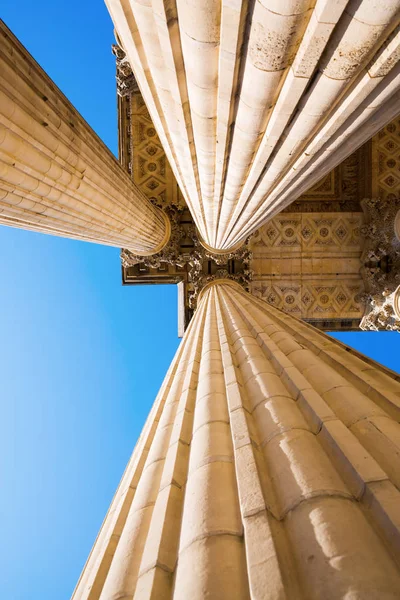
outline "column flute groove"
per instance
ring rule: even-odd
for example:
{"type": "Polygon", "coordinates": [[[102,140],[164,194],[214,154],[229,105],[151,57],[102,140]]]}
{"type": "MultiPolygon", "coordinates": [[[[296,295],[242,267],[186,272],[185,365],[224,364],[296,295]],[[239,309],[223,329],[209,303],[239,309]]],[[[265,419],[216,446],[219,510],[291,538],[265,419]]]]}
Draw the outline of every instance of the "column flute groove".
{"type": "MultiPolygon", "coordinates": [[[[74,600],[80,600],[84,598],[98,599],[103,588],[119,539],[124,528],[129,511],[132,505],[137,487],[145,466],[151,445],[158,427],[163,410],[172,388],[176,390],[176,384],[181,385],[180,379],[187,363],[187,355],[190,350],[191,339],[187,335],[175,356],[148,417],[110,508],[103,523],[101,530],[75,589],[73,596],[74,600]],[[113,535],[115,539],[113,544],[109,543],[113,535]]],[[[188,328],[187,334],[195,325],[193,320],[188,328]]]]}
{"type": "Polygon", "coordinates": [[[356,597],[380,600],[396,600],[400,586],[400,482],[398,477],[400,449],[400,382],[395,374],[302,322],[257,299],[230,280],[219,280],[207,285],[201,292],[197,310],[162,389],[163,405],[158,401],[146,426],[154,429],[129,511],[121,524],[121,535],[113,541],[117,548],[95,586],[83,575],[73,600],[141,600],[153,598],[171,600],[235,599],[270,600],[314,600],[356,597]]]}
{"type": "Polygon", "coordinates": [[[132,0],[105,0],[157,132],[202,239],[215,251],[229,252],[308,189],[322,177],[369,139],[399,113],[400,80],[399,76],[400,0],[284,0],[209,0],[202,2],[183,0],[149,0],[145,3],[132,0]]]}
{"type": "Polygon", "coordinates": [[[0,224],[114,246],[128,248],[142,255],[153,254],[162,249],[170,238],[170,225],[167,216],[150,202],[142,192],[137,188],[112,154],[19,42],[1,20],[0,25],[0,224]]]}

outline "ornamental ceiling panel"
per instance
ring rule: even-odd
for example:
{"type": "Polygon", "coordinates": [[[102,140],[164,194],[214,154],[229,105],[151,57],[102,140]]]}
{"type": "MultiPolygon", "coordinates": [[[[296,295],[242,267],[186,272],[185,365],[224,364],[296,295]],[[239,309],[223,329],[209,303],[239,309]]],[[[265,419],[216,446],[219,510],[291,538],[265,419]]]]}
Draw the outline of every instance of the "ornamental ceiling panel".
{"type": "Polygon", "coordinates": [[[360,200],[371,195],[372,170],[371,163],[371,141],[368,141],[349,156],[322,179],[288,206],[283,212],[362,212],[360,200]]]}
{"type": "Polygon", "coordinates": [[[381,2],[374,0],[286,0],[226,1],[156,0],[107,0],[119,39],[127,55],[162,145],[202,238],[212,249],[227,250],[234,248],[267,221],[310,189],[321,198],[329,198],[339,184],[332,170],[399,113],[400,67],[398,62],[400,33],[400,0],[381,2]]]}
{"type": "Polygon", "coordinates": [[[130,113],[130,136],[132,168],[133,178],[137,186],[156,204],[163,207],[182,203],[182,198],[177,183],[147,109],[140,93],[137,89],[130,97],[128,109],[130,113]]]}
{"type": "Polygon", "coordinates": [[[327,256],[330,251],[337,252],[352,250],[361,255],[363,241],[360,231],[364,219],[362,213],[292,213],[284,213],[272,219],[252,236],[250,244],[255,258],[261,257],[281,255],[284,248],[295,249],[291,254],[305,254],[311,250],[323,253],[327,256]]]}
{"type": "Polygon", "coordinates": [[[252,293],[276,307],[299,318],[309,320],[326,320],[361,319],[364,313],[365,308],[359,298],[365,290],[362,282],[343,279],[338,286],[330,280],[321,280],[319,284],[306,283],[298,281],[280,279],[279,283],[267,279],[262,281],[254,281],[251,288],[252,293]]]}
{"type": "Polygon", "coordinates": [[[373,168],[373,197],[385,200],[393,200],[399,197],[400,187],[400,119],[397,118],[380,131],[372,140],[373,168]]]}
{"type": "Polygon", "coordinates": [[[365,311],[365,287],[360,270],[364,239],[361,233],[364,217],[362,213],[282,213],[267,223],[254,234],[249,243],[253,256],[251,263],[253,278],[251,285],[251,292],[282,310],[304,319],[321,322],[326,320],[335,321],[351,320],[352,324],[349,328],[357,326],[365,311]]]}

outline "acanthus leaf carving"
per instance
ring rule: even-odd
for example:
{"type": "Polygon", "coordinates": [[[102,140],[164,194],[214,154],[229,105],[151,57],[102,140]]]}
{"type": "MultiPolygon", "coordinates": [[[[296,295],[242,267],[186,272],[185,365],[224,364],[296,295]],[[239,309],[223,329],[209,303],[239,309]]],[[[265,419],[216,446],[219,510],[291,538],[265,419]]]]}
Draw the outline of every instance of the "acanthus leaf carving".
{"type": "Polygon", "coordinates": [[[400,315],[396,314],[394,306],[399,296],[400,282],[400,241],[396,235],[395,226],[396,220],[400,210],[400,198],[390,198],[380,199],[373,198],[363,200],[361,204],[365,214],[366,222],[361,231],[365,238],[366,242],[361,260],[363,264],[361,272],[365,282],[366,290],[367,309],[359,327],[364,330],[377,330],[382,329],[400,331],[400,315]]]}
{"type": "MultiPolygon", "coordinates": [[[[121,260],[123,267],[128,268],[142,263],[148,268],[159,269],[164,263],[187,268],[187,281],[189,286],[188,301],[189,307],[195,309],[199,293],[204,286],[211,281],[221,278],[231,279],[237,282],[249,291],[253,273],[250,267],[252,253],[248,246],[249,239],[237,250],[224,254],[215,254],[203,247],[194,224],[181,224],[181,218],[185,210],[182,206],[170,205],[162,209],[169,215],[171,226],[171,234],[169,242],[159,253],[149,256],[143,256],[137,255],[126,249],[121,249],[121,260]],[[181,243],[184,238],[191,240],[190,251],[185,250],[181,243]],[[217,268],[213,267],[213,273],[205,272],[204,267],[209,262],[214,263],[217,268]],[[238,272],[231,268],[232,264],[239,265],[238,272]]],[[[153,203],[161,208],[159,204],[153,203]]]]}
{"type": "Polygon", "coordinates": [[[118,44],[112,44],[112,52],[116,58],[116,65],[117,71],[116,75],[117,87],[117,94],[122,97],[129,96],[139,89],[134,75],[127,57],[123,49],[118,44]]]}

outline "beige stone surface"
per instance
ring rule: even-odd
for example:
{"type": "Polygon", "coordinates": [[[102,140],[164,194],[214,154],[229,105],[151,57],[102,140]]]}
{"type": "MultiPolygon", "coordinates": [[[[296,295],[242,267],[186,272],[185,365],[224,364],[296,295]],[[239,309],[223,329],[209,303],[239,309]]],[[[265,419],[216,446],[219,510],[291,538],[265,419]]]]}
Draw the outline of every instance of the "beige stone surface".
{"type": "Polygon", "coordinates": [[[141,254],[154,254],[168,242],[170,230],[169,221],[162,211],[151,204],[144,194],[137,188],[112,154],[2,22],[0,26],[0,224],[119,247],[123,246],[141,254]]]}
{"type": "Polygon", "coordinates": [[[372,139],[372,197],[382,199],[394,200],[399,197],[400,179],[399,173],[400,155],[400,118],[394,120],[385,127],[376,135],[372,139]]]}
{"type": "MultiPolygon", "coordinates": [[[[361,315],[357,294],[363,289],[359,272],[363,218],[360,213],[282,213],[260,228],[253,240],[254,295],[259,293],[269,304],[228,280],[215,281],[203,290],[194,316],[154,404],[73,595],[73,600],[220,599],[292,600],[391,599],[400,598],[400,377],[295,318],[324,313],[328,317],[361,315]]],[[[126,248],[142,255],[155,253],[169,240],[167,217],[144,196],[153,194],[162,205],[168,194],[179,204],[182,192],[206,244],[219,249],[231,248],[307,190],[327,199],[336,182],[332,168],[399,113],[398,24],[400,1],[256,0],[250,19],[247,3],[239,1],[163,1],[107,0],[121,39],[136,74],[147,108],[137,92],[130,107],[130,124],[134,125],[137,147],[124,151],[140,190],[69,103],[2,23],[1,27],[0,76],[0,223],[126,248]],[[163,145],[181,192],[177,188],[159,142],[163,145]]],[[[389,201],[397,184],[398,124],[390,123],[372,142],[374,160],[373,190],[389,201]]],[[[399,317],[399,287],[389,299],[399,317]]]]}
{"type": "Polygon", "coordinates": [[[221,279],[204,288],[199,305],[161,389],[73,597],[74,600],[159,599],[202,599],[312,600],[352,598],[397,599],[400,587],[400,472],[399,377],[369,359],[347,351],[346,347],[305,323],[248,294],[236,283],[221,279]]]}
{"type": "Polygon", "coordinates": [[[187,0],[137,2],[133,0],[105,0],[173,171],[203,239],[212,249],[231,249],[307,190],[399,113],[400,74],[399,65],[399,0],[346,0],[331,2],[324,0],[258,0],[253,3],[210,0],[198,3],[187,0]]]}
{"type": "Polygon", "coordinates": [[[251,265],[254,272],[250,292],[275,306],[299,318],[316,320],[343,319],[359,319],[364,315],[365,305],[359,299],[365,288],[360,271],[364,240],[361,231],[364,224],[363,214],[354,212],[298,213],[283,212],[258,230],[249,243],[254,256],[251,265]]]}
{"type": "Polygon", "coordinates": [[[129,155],[130,163],[128,167],[134,182],[139,189],[159,206],[163,207],[171,205],[183,206],[185,204],[172,170],[150,117],[149,113],[139,90],[134,90],[127,101],[126,109],[129,113],[128,131],[120,131],[120,136],[127,138],[126,142],[129,146],[129,155]]]}

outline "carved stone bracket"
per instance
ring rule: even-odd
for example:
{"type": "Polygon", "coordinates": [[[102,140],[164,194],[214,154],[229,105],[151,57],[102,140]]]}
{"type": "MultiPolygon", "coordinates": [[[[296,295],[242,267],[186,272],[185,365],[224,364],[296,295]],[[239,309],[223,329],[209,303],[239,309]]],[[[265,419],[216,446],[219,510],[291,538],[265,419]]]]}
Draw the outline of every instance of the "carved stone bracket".
{"type": "Polygon", "coordinates": [[[365,215],[366,223],[361,231],[365,238],[365,245],[361,261],[363,265],[361,271],[365,283],[366,291],[363,299],[367,302],[366,313],[360,325],[361,329],[380,330],[378,329],[400,330],[400,322],[394,308],[394,302],[399,295],[400,273],[400,241],[397,236],[395,227],[400,209],[400,198],[394,199],[364,199],[361,203],[365,215]]]}
{"type": "Polygon", "coordinates": [[[119,96],[124,97],[130,95],[139,89],[130,65],[123,49],[118,44],[112,44],[112,51],[116,58],[116,62],[117,72],[116,76],[117,86],[117,92],[119,96]]]}

